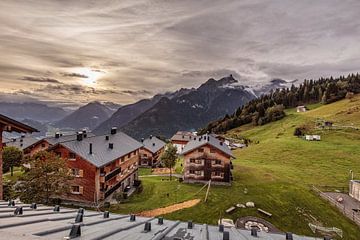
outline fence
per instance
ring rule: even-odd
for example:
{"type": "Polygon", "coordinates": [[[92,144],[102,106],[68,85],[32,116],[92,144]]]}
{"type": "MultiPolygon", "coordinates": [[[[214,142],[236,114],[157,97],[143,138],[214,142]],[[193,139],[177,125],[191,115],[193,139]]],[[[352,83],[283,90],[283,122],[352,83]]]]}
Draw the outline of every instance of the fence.
{"type": "Polygon", "coordinates": [[[316,187],[312,185],[312,189],[324,199],[334,206],[335,206],[346,216],[353,221],[360,227],[360,216],[355,213],[356,212],[351,209],[346,209],[345,205],[338,202],[334,199],[328,196],[323,192],[316,187]]]}

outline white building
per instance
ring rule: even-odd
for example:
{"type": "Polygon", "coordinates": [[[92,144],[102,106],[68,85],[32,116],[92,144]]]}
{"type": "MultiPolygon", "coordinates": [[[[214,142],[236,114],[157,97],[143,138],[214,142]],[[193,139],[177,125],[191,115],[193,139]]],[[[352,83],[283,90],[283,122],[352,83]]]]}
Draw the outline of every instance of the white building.
{"type": "Polygon", "coordinates": [[[349,189],[349,195],[353,198],[359,201],[360,201],[360,180],[350,180],[349,189]]]}

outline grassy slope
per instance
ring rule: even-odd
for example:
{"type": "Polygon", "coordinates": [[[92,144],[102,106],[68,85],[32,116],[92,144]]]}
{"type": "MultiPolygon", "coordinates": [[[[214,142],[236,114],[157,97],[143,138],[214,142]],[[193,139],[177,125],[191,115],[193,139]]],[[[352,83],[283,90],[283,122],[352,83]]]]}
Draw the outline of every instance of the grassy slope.
{"type": "MultiPolygon", "coordinates": [[[[344,239],[357,239],[360,234],[359,228],[346,218],[334,208],[310,191],[310,184],[348,187],[349,168],[360,175],[360,132],[353,130],[325,131],[321,132],[322,142],[308,142],[293,136],[294,128],[305,123],[312,123],[317,117],[343,124],[354,124],[360,127],[360,110],[354,109],[360,106],[360,95],[354,101],[345,100],[324,106],[317,105],[311,106],[312,110],[305,113],[297,113],[293,110],[289,110],[285,119],[259,127],[246,126],[233,130],[230,134],[240,134],[254,140],[258,140],[260,144],[254,144],[247,148],[235,151],[237,159],[233,161],[235,168],[233,172],[235,181],[231,187],[212,187],[208,202],[203,202],[195,207],[168,214],[166,218],[186,220],[192,219],[197,222],[216,224],[218,217],[228,217],[235,220],[239,217],[250,215],[264,217],[257,213],[255,209],[239,209],[230,215],[225,215],[224,211],[229,207],[237,203],[243,203],[247,201],[254,201],[257,206],[272,213],[273,217],[268,220],[283,231],[290,231],[298,234],[313,235],[307,224],[314,216],[322,225],[330,227],[338,227],[344,231],[344,239]],[[347,113],[346,109],[352,109],[352,114],[347,113]],[[243,193],[246,187],[247,193],[243,193]]],[[[194,198],[193,194],[198,190],[200,186],[161,181],[161,178],[148,177],[144,179],[144,193],[133,196],[129,203],[119,205],[114,210],[118,212],[136,212],[147,209],[151,209],[194,198]],[[169,198],[165,196],[168,192],[172,193],[169,198]]],[[[204,198],[204,191],[197,196],[204,198]]]]}

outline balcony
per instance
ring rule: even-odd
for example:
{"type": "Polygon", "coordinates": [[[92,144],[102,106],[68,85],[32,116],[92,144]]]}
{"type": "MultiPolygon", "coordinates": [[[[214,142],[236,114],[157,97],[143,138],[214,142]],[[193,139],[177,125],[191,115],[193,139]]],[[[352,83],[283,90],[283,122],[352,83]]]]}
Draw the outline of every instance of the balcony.
{"type": "Polygon", "coordinates": [[[105,181],[107,181],[111,179],[117,175],[121,172],[121,168],[117,167],[119,168],[116,168],[112,171],[109,173],[105,175],[105,181]]]}

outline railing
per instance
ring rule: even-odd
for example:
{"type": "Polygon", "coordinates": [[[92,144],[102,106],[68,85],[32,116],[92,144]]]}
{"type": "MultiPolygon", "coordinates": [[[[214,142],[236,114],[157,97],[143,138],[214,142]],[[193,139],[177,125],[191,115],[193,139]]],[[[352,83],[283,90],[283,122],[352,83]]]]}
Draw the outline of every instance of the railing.
{"type": "Polygon", "coordinates": [[[111,179],[117,175],[121,172],[121,168],[116,168],[116,169],[106,175],[105,176],[105,181],[107,181],[111,179]]]}
{"type": "Polygon", "coordinates": [[[356,216],[354,211],[350,210],[345,208],[345,205],[338,202],[334,199],[328,196],[323,192],[321,190],[314,186],[312,186],[312,189],[324,199],[326,200],[331,204],[335,206],[346,216],[353,221],[359,226],[360,226],[360,216],[356,216]]]}

